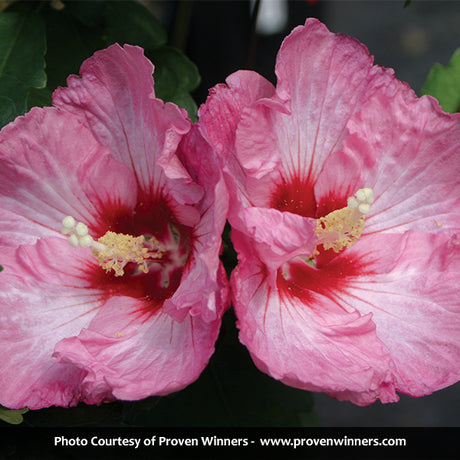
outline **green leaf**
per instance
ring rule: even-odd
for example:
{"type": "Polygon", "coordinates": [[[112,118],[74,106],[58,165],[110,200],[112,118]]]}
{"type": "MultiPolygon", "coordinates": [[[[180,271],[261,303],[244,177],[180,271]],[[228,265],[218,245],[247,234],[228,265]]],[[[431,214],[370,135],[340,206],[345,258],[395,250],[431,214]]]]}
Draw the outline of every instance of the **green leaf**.
{"type": "Polygon", "coordinates": [[[98,28],[103,25],[104,19],[105,4],[103,0],[80,1],[70,0],[65,0],[65,9],[80,22],[89,28],[98,28]]]}
{"type": "Polygon", "coordinates": [[[425,83],[422,89],[422,94],[428,94],[437,98],[444,111],[452,113],[460,111],[460,47],[454,53],[448,65],[445,67],[438,63],[433,66],[425,83]]]}
{"type": "MultiPolygon", "coordinates": [[[[155,63],[155,90],[158,97],[166,101],[173,102],[187,110],[191,119],[197,122],[197,106],[190,94],[200,83],[199,73],[195,65],[177,49],[165,46],[167,36],[160,24],[146,8],[136,2],[130,1],[117,2],[97,0],[87,3],[67,1],[64,8],[60,10],[52,9],[48,3],[41,4],[40,12],[45,25],[47,46],[46,59],[46,68],[48,79],[47,89],[40,92],[25,89],[19,80],[3,81],[3,92],[0,88],[0,123],[5,124],[35,105],[43,106],[51,104],[51,93],[57,86],[65,86],[67,77],[71,74],[78,74],[82,62],[89,57],[98,49],[102,49],[114,42],[127,43],[144,46],[146,55],[155,63]]],[[[14,16],[18,18],[31,14],[33,4],[19,2],[13,5],[14,16]]]]}
{"type": "Polygon", "coordinates": [[[167,34],[158,21],[150,12],[147,8],[136,2],[128,1],[106,1],[106,8],[105,12],[107,31],[107,39],[109,44],[117,42],[121,45],[126,43],[140,46],[146,49],[156,48],[165,44],[167,40],[167,34]]]}
{"type": "Polygon", "coordinates": [[[406,8],[410,5],[412,0],[406,0],[404,4],[404,8],[406,8]]]}
{"type": "Polygon", "coordinates": [[[44,71],[45,37],[43,23],[40,17],[37,13],[26,15],[10,12],[5,12],[0,15],[0,76],[9,75],[16,77],[30,87],[43,88],[46,84],[46,75],[44,71]]]}
{"type": "Polygon", "coordinates": [[[37,13],[21,14],[14,12],[2,12],[0,16],[0,120],[1,126],[11,121],[17,116],[23,114],[27,109],[27,99],[32,88],[40,89],[46,86],[45,62],[44,55],[46,50],[45,31],[43,21],[37,13]]]}
{"type": "Polygon", "coordinates": [[[29,409],[25,408],[16,410],[12,410],[4,408],[0,406],[0,419],[8,423],[13,424],[19,424],[23,422],[23,416],[21,416],[29,410],[29,409]]]}
{"type": "Polygon", "coordinates": [[[37,106],[41,107],[48,106],[52,105],[52,92],[48,88],[44,88],[40,89],[31,88],[28,94],[26,101],[26,111],[29,111],[33,107],[37,106]]]}
{"type": "MultiPolygon", "coordinates": [[[[81,11],[70,6],[74,3],[67,4],[61,11],[53,9],[48,6],[42,9],[42,13],[46,26],[47,43],[46,64],[48,79],[48,87],[52,92],[56,87],[65,85],[67,77],[71,74],[78,74],[81,65],[83,61],[91,56],[98,49],[106,48],[106,43],[103,39],[104,31],[103,27],[89,27],[82,23],[78,16],[74,16],[74,10],[78,15],[81,11]]],[[[94,2],[88,2],[88,8],[90,9],[94,2]]]]}
{"type": "MultiPolygon", "coordinates": [[[[0,128],[4,126],[13,120],[17,116],[18,112],[16,105],[12,99],[6,96],[0,95],[0,128]]],[[[0,94],[2,91],[0,88],[0,94]]]]}
{"type": "Polygon", "coordinates": [[[190,95],[190,91],[194,90],[200,83],[200,76],[197,67],[181,52],[175,48],[166,46],[156,49],[147,51],[146,54],[152,61],[155,65],[154,75],[156,96],[166,101],[174,102],[179,106],[185,108],[188,112],[190,117],[193,121],[197,120],[196,114],[197,107],[193,99],[190,95]]]}
{"type": "Polygon", "coordinates": [[[198,118],[197,114],[198,108],[196,103],[191,95],[186,91],[178,90],[174,95],[171,101],[180,107],[186,109],[188,115],[192,122],[197,122],[198,118]]]}

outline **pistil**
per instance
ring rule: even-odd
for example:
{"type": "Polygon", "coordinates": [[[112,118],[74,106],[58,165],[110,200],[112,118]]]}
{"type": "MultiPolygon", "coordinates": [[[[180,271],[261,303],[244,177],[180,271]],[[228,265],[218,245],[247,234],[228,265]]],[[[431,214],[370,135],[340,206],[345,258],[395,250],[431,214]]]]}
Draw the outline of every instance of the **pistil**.
{"type": "Polygon", "coordinates": [[[66,216],[62,222],[62,234],[70,236],[67,239],[70,245],[74,247],[91,248],[94,256],[96,257],[99,263],[107,272],[114,271],[116,276],[120,276],[124,275],[124,268],[129,263],[136,263],[138,272],[148,273],[149,269],[148,261],[152,259],[161,259],[165,250],[155,237],[151,236],[146,240],[145,236],[141,235],[136,237],[131,235],[113,232],[109,231],[96,241],[89,234],[88,228],[83,222],[76,223],[75,219],[71,216],[66,216]]]}
{"type": "Polygon", "coordinates": [[[369,213],[371,204],[374,202],[373,190],[369,188],[364,188],[358,190],[354,196],[348,198],[346,207],[336,210],[317,220],[317,224],[315,232],[318,238],[318,242],[313,255],[314,257],[319,253],[318,246],[322,245],[325,250],[332,249],[337,253],[354,245],[361,235],[365,224],[365,215],[369,213]]]}

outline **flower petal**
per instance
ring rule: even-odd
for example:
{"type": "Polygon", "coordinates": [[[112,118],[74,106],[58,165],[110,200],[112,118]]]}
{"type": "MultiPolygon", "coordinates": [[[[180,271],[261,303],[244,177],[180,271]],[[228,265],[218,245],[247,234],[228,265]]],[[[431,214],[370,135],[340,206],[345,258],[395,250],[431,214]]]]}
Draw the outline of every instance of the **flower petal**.
{"type": "Polygon", "coordinates": [[[220,84],[211,89],[206,103],[201,106],[199,110],[200,128],[205,137],[221,156],[230,162],[229,154],[233,151],[235,138],[236,129],[242,113],[244,109],[259,99],[269,97],[274,94],[275,90],[272,84],[264,78],[255,72],[241,70],[230,75],[226,80],[226,84],[220,84]]]}
{"type": "Polygon", "coordinates": [[[116,399],[135,400],[154,395],[162,395],[177,391],[196,380],[206,365],[213,352],[220,325],[220,319],[210,323],[205,323],[198,317],[189,316],[182,322],[178,322],[161,311],[147,319],[137,314],[141,308],[140,302],[128,297],[113,297],[103,307],[87,329],[83,329],[78,336],[64,339],[57,344],[55,354],[60,363],[69,363],[88,372],[82,384],[85,392],[89,394],[111,392],[116,399]]]}
{"type": "Polygon", "coordinates": [[[136,189],[132,173],[127,167],[111,158],[106,149],[96,142],[90,131],[70,115],[53,108],[35,108],[23,117],[19,117],[0,132],[0,158],[2,165],[0,172],[0,223],[2,230],[0,237],[0,245],[13,247],[23,244],[31,244],[40,237],[55,236],[60,233],[63,217],[70,215],[89,226],[97,223],[106,208],[116,204],[119,209],[127,208],[132,209],[136,201],[136,189]]]}
{"type": "Polygon", "coordinates": [[[270,269],[275,271],[284,263],[297,256],[311,257],[315,248],[317,239],[315,234],[316,224],[316,220],[311,218],[307,218],[287,212],[281,212],[275,209],[265,208],[249,207],[244,210],[244,215],[247,232],[252,238],[251,244],[253,244],[261,261],[270,269]]]}
{"type": "MultiPolygon", "coordinates": [[[[359,111],[361,104],[374,93],[377,88],[387,84],[393,72],[373,65],[373,60],[366,47],[356,40],[346,36],[329,32],[325,26],[315,19],[308,19],[304,26],[296,27],[284,41],[277,56],[276,73],[278,79],[277,96],[286,102],[290,110],[290,114],[272,111],[271,115],[272,131],[276,138],[277,150],[281,156],[286,177],[298,177],[315,182],[328,156],[341,148],[342,141],[347,133],[346,125],[353,113],[359,111]]],[[[257,117],[253,116],[253,125],[258,124],[257,117]]]]}
{"type": "Polygon", "coordinates": [[[347,295],[343,295],[343,301],[351,304],[363,314],[372,313],[377,329],[377,335],[387,348],[392,357],[397,390],[415,396],[422,396],[453,384],[460,379],[460,307],[458,301],[458,281],[460,277],[460,240],[457,235],[451,238],[442,234],[433,235],[415,232],[407,232],[403,234],[380,234],[364,236],[349,251],[349,258],[359,253],[368,259],[367,269],[353,283],[347,295]]]}
{"type": "Polygon", "coordinates": [[[377,336],[372,315],[362,315],[355,311],[342,310],[327,293],[311,293],[311,304],[306,304],[286,291],[270,287],[262,268],[248,252],[231,278],[234,289],[234,304],[237,315],[241,342],[247,346],[257,366],[272,377],[292,386],[312,391],[325,391],[344,400],[344,396],[358,404],[363,405],[372,403],[378,395],[388,402],[397,400],[390,370],[391,363],[387,351],[377,336]]]}
{"type": "Polygon", "coordinates": [[[128,45],[121,47],[117,43],[104,50],[97,52],[83,63],[80,70],[81,76],[70,76],[67,81],[69,88],[58,88],[53,95],[53,104],[73,114],[91,129],[98,142],[108,148],[114,158],[133,169],[139,187],[146,193],[158,195],[166,188],[165,192],[180,203],[193,203],[200,199],[202,192],[201,188],[192,182],[186,170],[175,157],[175,152],[182,136],[191,128],[186,112],[171,103],[165,103],[154,96],[152,73],[154,65],[144,56],[141,48],[128,45]],[[184,190],[183,181],[188,185],[184,190]],[[171,180],[166,181],[164,175],[171,180]]]}
{"type": "Polygon", "coordinates": [[[392,87],[378,93],[363,106],[362,110],[351,119],[348,126],[352,134],[346,139],[345,148],[347,152],[354,151],[373,161],[367,161],[362,186],[371,187],[374,191],[375,201],[366,220],[365,233],[385,231],[402,232],[409,229],[432,232],[447,232],[460,229],[460,134],[460,114],[447,114],[441,111],[438,104],[433,98],[426,96],[419,99],[406,84],[395,81],[392,87]]]}
{"type": "Polygon", "coordinates": [[[276,287],[269,282],[264,265],[259,261],[251,245],[239,246],[240,265],[231,277],[241,341],[247,346],[260,369],[290,385],[314,391],[323,391],[341,400],[349,400],[360,405],[370,404],[378,398],[383,402],[397,401],[396,391],[420,397],[458,382],[460,375],[460,309],[458,305],[457,281],[460,273],[460,240],[456,237],[408,232],[404,234],[382,234],[363,236],[355,245],[318,270],[291,260],[285,279],[279,271],[276,287]]]}
{"type": "MultiPolygon", "coordinates": [[[[284,41],[278,54],[276,69],[278,82],[275,95],[264,95],[241,109],[234,139],[230,135],[224,138],[235,145],[235,152],[225,158],[225,166],[234,178],[227,178],[232,204],[228,218],[234,227],[241,228],[239,208],[250,206],[273,207],[311,217],[315,216],[319,208],[332,202],[326,195],[331,191],[321,185],[317,191],[315,185],[320,180],[326,163],[331,158],[330,164],[326,165],[331,175],[342,177],[340,166],[347,160],[339,156],[343,140],[348,133],[347,124],[351,116],[359,110],[364,102],[380,88],[393,85],[393,72],[373,65],[373,60],[364,46],[354,39],[329,32],[325,26],[315,19],[309,19],[304,26],[297,27],[284,41]]],[[[359,181],[352,169],[351,184],[347,184],[353,195],[356,191],[354,183],[359,181]]],[[[334,196],[334,200],[346,203],[347,196],[334,196]]]]}
{"type": "Polygon", "coordinates": [[[76,405],[81,398],[80,382],[85,372],[65,364],[60,364],[52,356],[55,344],[64,337],[70,337],[79,333],[82,328],[87,326],[101,304],[100,292],[90,288],[81,274],[88,264],[93,263],[90,250],[77,250],[71,247],[64,238],[49,238],[38,242],[33,246],[22,246],[17,249],[5,248],[2,252],[2,264],[4,268],[0,277],[0,319],[2,359],[0,361],[0,404],[12,408],[28,407],[34,409],[56,405],[61,406],[76,405]]]}
{"type": "MultiPolygon", "coordinates": [[[[273,85],[257,73],[250,71],[238,71],[226,78],[226,85],[217,85],[210,90],[210,94],[206,102],[199,108],[199,126],[200,130],[216,152],[220,158],[225,176],[225,181],[229,184],[230,202],[248,202],[248,196],[246,191],[247,183],[247,177],[240,165],[235,149],[236,131],[243,113],[251,104],[260,99],[273,96],[275,91],[273,85]]],[[[234,225],[238,226],[237,222],[242,217],[235,215],[235,207],[231,206],[229,218],[234,225]]]]}
{"type": "Polygon", "coordinates": [[[219,258],[222,247],[221,235],[226,221],[228,206],[228,195],[221,170],[217,159],[210,146],[202,136],[196,124],[182,141],[178,153],[178,157],[186,166],[191,175],[197,183],[201,184],[205,192],[202,200],[196,206],[201,217],[193,229],[193,253],[184,270],[179,287],[170,299],[166,299],[163,307],[164,311],[171,315],[176,319],[182,321],[188,312],[193,316],[200,314],[205,321],[213,321],[217,318],[221,318],[224,309],[228,307],[228,281],[222,274],[224,270],[219,258]]]}

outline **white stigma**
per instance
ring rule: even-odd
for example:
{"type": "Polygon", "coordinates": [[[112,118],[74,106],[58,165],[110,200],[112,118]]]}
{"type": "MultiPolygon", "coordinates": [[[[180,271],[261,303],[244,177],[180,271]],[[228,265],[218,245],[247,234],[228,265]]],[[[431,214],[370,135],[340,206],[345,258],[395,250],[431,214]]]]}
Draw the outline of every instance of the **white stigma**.
{"type": "Polygon", "coordinates": [[[92,246],[94,242],[93,238],[89,235],[88,234],[81,237],[80,236],[79,242],[81,247],[86,248],[90,247],[92,246]]]}
{"type": "Polygon", "coordinates": [[[75,226],[75,232],[79,237],[83,237],[87,235],[88,235],[88,228],[84,223],[80,222],[75,226]]]}
{"type": "Polygon", "coordinates": [[[78,247],[79,243],[78,238],[76,237],[77,236],[73,234],[69,236],[67,240],[71,246],[76,247],[78,247]]]}
{"type": "Polygon", "coordinates": [[[72,216],[68,216],[64,218],[62,222],[63,227],[68,228],[70,229],[74,227],[76,223],[74,218],[72,216]]]}
{"type": "Polygon", "coordinates": [[[370,205],[374,202],[374,197],[372,188],[362,188],[357,191],[354,197],[349,197],[347,203],[349,208],[353,209],[357,208],[360,213],[364,215],[369,213],[370,209],[370,205]]]}
{"type": "Polygon", "coordinates": [[[71,246],[76,247],[80,246],[84,248],[92,247],[96,243],[93,239],[88,233],[88,229],[87,225],[81,222],[76,222],[72,216],[66,216],[62,222],[62,228],[61,233],[65,235],[70,235],[67,240],[71,246]]]}

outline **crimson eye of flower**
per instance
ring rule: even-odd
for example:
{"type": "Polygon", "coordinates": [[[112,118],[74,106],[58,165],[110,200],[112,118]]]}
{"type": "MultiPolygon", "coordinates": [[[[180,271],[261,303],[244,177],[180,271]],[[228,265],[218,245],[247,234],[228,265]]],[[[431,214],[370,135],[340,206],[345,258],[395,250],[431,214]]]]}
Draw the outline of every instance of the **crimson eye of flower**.
{"type": "Polygon", "coordinates": [[[114,223],[107,226],[112,230],[90,228],[84,223],[76,221],[71,215],[63,219],[61,233],[68,236],[68,243],[77,249],[92,251],[96,263],[88,272],[92,284],[104,286],[108,296],[118,293],[146,301],[143,313],[153,313],[161,307],[165,299],[170,298],[178,288],[185,267],[192,249],[192,241],[191,228],[176,222],[167,206],[153,204],[150,212],[146,212],[142,203],[131,216],[119,216],[114,223]],[[103,235],[97,239],[92,237],[90,233],[103,235]]]}
{"type": "Polygon", "coordinates": [[[279,184],[277,186],[275,192],[272,197],[272,201],[271,206],[280,211],[288,211],[306,217],[315,217],[317,210],[317,208],[312,185],[309,180],[303,180],[296,176],[288,181],[284,180],[279,184]]]}
{"type": "MultiPolygon", "coordinates": [[[[372,188],[364,188],[358,190],[355,195],[348,198],[346,207],[331,212],[325,216],[317,219],[315,233],[318,238],[318,241],[313,253],[309,259],[302,258],[308,265],[314,268],[321,268],[321,264],[333,257],[337,254],[350,247],[357,242],[361,235],[365,225],[365,215],[369,213],[371,204],[375,201],[372,188]]],[[[300,260],[296,259],[291,262],[285,263],[280,269],[279,274],[285,280],[300,286],[307,284],[312,276],[311,271],[307,277],[302,270],[302,266],[307,269],[303,264],[298,265],[300,260]],[[297,269],[292,268],[297,265],[297,269]]],[[[333,277],[343,277],[338,273],[333,273],[333,277]]],[[[334,272],[335,267],[329,267],[330,273],[334,272]]],[[[294,294],[291,284],[288,290],[294,294]]],[[[284,285],[284,281],[279,278],[281,285],[284,285]]],[[[317,281],[314,285],[318,286],[317,281]]]]}

